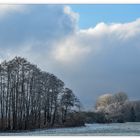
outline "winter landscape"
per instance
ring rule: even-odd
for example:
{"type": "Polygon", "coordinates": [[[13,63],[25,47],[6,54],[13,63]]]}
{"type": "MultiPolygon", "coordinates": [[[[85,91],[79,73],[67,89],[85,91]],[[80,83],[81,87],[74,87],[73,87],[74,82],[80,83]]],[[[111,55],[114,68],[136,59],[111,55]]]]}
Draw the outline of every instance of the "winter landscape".
{"type": "Polygon", "coordinates": [[[40,5],[0,5],[0,136],[140,136],[140,85],[140,45],[140,5],[126,5],[101,4],[85,5],[51,5],[44,4],[40,5]]]}

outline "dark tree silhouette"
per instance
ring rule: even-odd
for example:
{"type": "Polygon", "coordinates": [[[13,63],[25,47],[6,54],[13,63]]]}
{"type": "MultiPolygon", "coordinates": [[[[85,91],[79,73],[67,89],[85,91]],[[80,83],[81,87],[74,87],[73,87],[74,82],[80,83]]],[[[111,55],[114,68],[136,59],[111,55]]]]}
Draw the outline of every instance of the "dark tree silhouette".
{"type": "Polygon", "coordinates": [[[137,121],[136,120],[136,116],[135,111],[133,106],[131,109],[130,120],[133,122],[137,121]]]}
{"type": "Polygon", "coordinates": [[[59,79],[54,75],[47,72],[41,71],[37,66],[30,63],[25,59],[20,57],[16,57],[12,60],[7,62],[5,61],[0,64],[0,130],[12,130],[27,129],[47,127],[52,127],[56,125],[61,123],[60,120],[64,118],[66,122],[67,111],[71,112],[72,106],[76,108],[75,102],[76,104],[75,96],[71,90],[67,88],[64,88],[64,82],[59,79]],[[65,115],[61,115],[62,113],[62,108],[64,109],[65,115]]]}

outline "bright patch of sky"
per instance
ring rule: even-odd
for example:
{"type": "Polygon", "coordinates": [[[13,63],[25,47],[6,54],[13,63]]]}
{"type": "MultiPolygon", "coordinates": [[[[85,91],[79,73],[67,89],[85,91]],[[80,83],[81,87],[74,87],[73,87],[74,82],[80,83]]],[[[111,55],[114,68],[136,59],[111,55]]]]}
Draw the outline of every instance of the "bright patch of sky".
{"type": "Polygon", "coordinates": [[[73,11],[78,12],[80,16],[79,21],[79,27],[82,28],[86,28],[93,27],[100,22],[111,23],[118,22],[123,23],[132,21],[140,17],[140,4],[124,4],[126,5],[120,4],[114,4],[116,5],[110,4],[90,4],[84,5],[80,4],[82,5],[70,5],[73,11]]]}

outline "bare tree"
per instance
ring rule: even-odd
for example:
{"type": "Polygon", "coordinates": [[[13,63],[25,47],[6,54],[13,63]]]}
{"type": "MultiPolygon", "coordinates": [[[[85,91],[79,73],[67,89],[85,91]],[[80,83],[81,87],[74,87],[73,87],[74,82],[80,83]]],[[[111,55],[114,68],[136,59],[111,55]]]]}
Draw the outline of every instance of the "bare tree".
{"type": "Polygon", "coordinates": [[[105,94],[103,95],[102,95],[97,99],[95,107],[97,110],[102,109],[106,107],[112,103],[113,99],[113,95],[111,94],[105,94]]]}
{"type": "Polygon", "coordinates": [[[0,129],[16,130],[17,129],[29,129],[36,128],[49,127],[54,125],[58,123],[61,118],[61,113],[60,108],[64,108],[65,114],[65,120],[67,115],[68,110],[70,111],[72,106],[76,106],[75,96],[71,90],[67,88],[64,91],[64,82],[59,79],[54,75],[46,72],[41,71],[37,66],[29,63],[25,58],[16,57],[12,60],[7,62],[5,61],[0,64],[0,129]]]}
{"type": "Polygon", "coordinates": [[[114,103],[119,103],[123,104],[127,99],[128,101],[128,96],[125,94],[127,93],[121,92],[114,94],[113,98],[114,102],[113,100],[114,103]]]}

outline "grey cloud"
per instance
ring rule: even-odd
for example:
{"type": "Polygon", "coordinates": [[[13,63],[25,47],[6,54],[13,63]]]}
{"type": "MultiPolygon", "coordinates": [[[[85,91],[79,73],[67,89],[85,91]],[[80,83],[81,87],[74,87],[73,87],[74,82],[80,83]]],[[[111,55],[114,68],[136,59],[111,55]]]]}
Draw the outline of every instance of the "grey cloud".
{"type": "Polygon", "coordinates": [[[66,85],[72,89],[81,100],[85,107],[93,106],[97,97],[101,94],[122,91],[126,91],[131,99],[135,99],[140,98],[139,92],[140,92],[140,53],[140,21],[139,19],[130,23],[120,24],[122,23],[115,23],[111,24],[99,23],[96,27],[83,30],[77,28],[77,15],[67,7],[64,11],[64,6],[60,5],[56,6],[52,5],[26,5],[23,12],[14,12],[4,18],[0,18],[0,60],[14,57],[16,55],[26,57],[30,61],[38,65],[44,70],[46,70],[55,74],[66,83],[66,85]]]}
{"type": "Polygon", "coordinates": [[[65,13],[64,10],[64,6],[62,5],[24,5],[24,6],[20,8],[24,8],[22,12],[14,12],[9,15],[5,15],[5,18],[0,19],[0,45],[4,47],[18,44],[18,45],[24,42],[35,41],[37,40],[42,41],[46,41],[50,42],[51,41],[70,34],[74,31],[76,27],[75,25],[77,19],[72,19],[71,15],[65,13]]]}
{"type": "MultiPolygon", "coordinates": [[[[57,66],[57,73],[67,82],[70,87],[72,87],[77,94],[79,96],[86,107],[90,106],[90,107],[94,105],[97,97],[102,94],[122,91],[126,92],[131,99],[136,99],[140,98],[139,94],[140,90],[140,85],[139,87],[140,79],[140,45],[139,47],[140,41],[139,39],[140,35],[140,19],[130,23],[122,24],[113,24],[108,25],[104,23],[102,27],[97,25],[95,28],[89,30],[88,28],[83,31],[79,31],[79,33],[75,34],[71,40],[73,43],[74,41],[76,45],[79,49],[86,48],[90,48],[90,52],[81,55],[86,55],[83,61],[78,61],[77,56],[71,58],[72,62],[71,66],[71,70],[68,65],[67,67],[63,67],[60,65],[54,65],[54,70],[57,66]],[[74,65],[76,61],[78,65],[74,65]],[[131,32],[134,30],[135,32],[131,32]]],[[[67,56],[69,56],[69,52],[67,52],[67,56]]],[[[69,63],[66,64],[69,65],[69,63]]]]}

